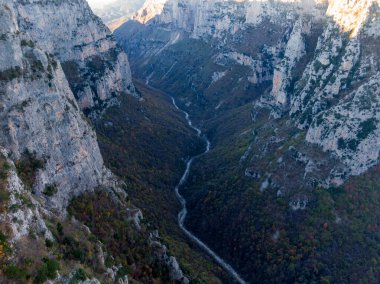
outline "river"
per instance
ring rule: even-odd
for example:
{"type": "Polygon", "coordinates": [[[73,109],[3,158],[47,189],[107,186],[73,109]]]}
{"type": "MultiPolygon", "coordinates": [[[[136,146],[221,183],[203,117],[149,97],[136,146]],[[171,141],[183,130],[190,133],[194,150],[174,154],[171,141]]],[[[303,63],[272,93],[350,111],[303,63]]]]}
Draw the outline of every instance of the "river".
{"type": "Polygon", "coordinates": [[[203,135],[201,130],[195,126],[193,124],[188,113],[177,106],[175,99],[171,97],[173,105],[176,109],[184,114],[186,119],[189,126],[196,131],[197,135],[205,141],[206,146],[205,151],[200,154],[194,156],[189,159],[186,164],[186,168],[178,184],[175,188],[175,192],[177,197],[181,204],[182,208],[178,215],[178,223],[183,232],[194,242],[209,255],[234,278],[237,282],[242,284],[246,284],[247,282],[243,280],[241,276],[225,261],[220,257],[209,247],[197,237],[186,228],[184,224],[188,213],[186,200],[182,194],[181,196],[180,189],[187,180],[193,161],[197,158],[206,154],[210,151],[211,144],[207,136],[203,135]]]}

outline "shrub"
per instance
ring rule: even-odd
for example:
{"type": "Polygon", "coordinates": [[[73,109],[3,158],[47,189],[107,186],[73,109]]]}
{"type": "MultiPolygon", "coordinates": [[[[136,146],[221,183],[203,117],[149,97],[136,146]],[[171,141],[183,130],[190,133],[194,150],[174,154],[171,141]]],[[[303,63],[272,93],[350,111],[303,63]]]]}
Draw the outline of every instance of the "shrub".
{"type": "Polygon", "coordinates": [[[6,267],[4,271],[5,274],[8,279],[16,280],[20,282],[24,282],[26,280],[27,274],[25,270],[23,270],[23,269],[11,264],[6,267]]]}
{"type": "Polygon", "coordinates": [[[7,184],[7,179],[10,166],[2,155],[0,155],[0,213],[5,211],[8,202],[10,197],[10,195],[6,188],[7,184]]]}
{"type": "Polygon", "coordinates": [[[16,168],[19,176],[23,182],[25,186],[31,189],[34,183],[35,179],[36,172],[44,167],[45,163],[44,161],[36,158],[35,154],[30,153],[29,151],[25,151],[20,160],[16,161],[16,168]]]}
{"type": "Polygon", "coordinates": [[[343,138],[339,138],[338,141],[338,149],[340,150],[349,149],[353,151],[356,151],[359,144],[359,142],[358,141],[354,139],[344,140],[343,138]]]}
{"type": "Polygon", "coordinates": [[[60,270],[60,267],[59,262],[53,259],[44,258],[42,268],[38,270],[37,275],[35,278],[33,282],[36,284],[41,284],[45,282],[49,279],[52,279],[56,277],[56,272],[60,270]]]}
{"type": "Polygon", "coordinates": [[[78,269],[77,269],[70,281],[69,284],[75,284],[79,282],[80,281],[85,281],[88,277],[85,271],[81,268],[80,268],[78,269]]]}
{"type": "Polygon", "coordinates": [[[35,43],[33,41],[29,40],[27,40],[23,39],[22,41],[21,39],[21,46],[28,46],[32,48],[36,47],[35,46],[35,43]]]}
{"type": "Polygon", "coordinates": [[[359,131],[357,135],[357,138],[361,141],[367,138],[377,127],[377,121],[375,118],[371,118],[367,120],[360,123],[359,127],[359,131]]]}
{"type": "Polygon", "coordinates": [[[17,78],[21,77],[23,74],[23,73],[22,69],[18,66],[16,66],[0,72],[0,81],[10,81],[17,78]]]}
{"type": "Polygon", "coordinates": [[[52,241],[48,239],[46,239],[45,242],[46,247],[50,248],[53,247],[53,243],[54,245],[53,241],[52,241]]]}
{"type": "Polygon", "coordinates": [[[1,230],[0,232],[0,269],[2,269],[3,262],[5,259],[7,255],[11,253],[11,249],[8,244],[6,234],[5,236],[1,230]]]}
{"type": "Polygon", "coordinates": [[[56,227],[59,235],[62,236],[63,236],[63,225],[61,223],[57,223],[57,226],[56,227]]]}
{"type": "Polygon", "coordinates": [[[76,248],[74,248],[70,251],[67,253],[71,254],[71,257],[81,262],[84,262],[86,258],[86,252],[82,249],[78,247],[76,248]]]}
{"type": "Polygon", "coordinates": [[[58,191],[57,187],[54,183],[53,185],[47,185],[44,190],[43,193],[48,196],[51,197],[55,195],[58,191]]]}
{"type": "Polygon", "coordinates": [[[116,279],[124,278],[125,276],[129,274],[128,268],[127,268],[123,266],[123,267],[120,268],[117,272],[116,279]]]}

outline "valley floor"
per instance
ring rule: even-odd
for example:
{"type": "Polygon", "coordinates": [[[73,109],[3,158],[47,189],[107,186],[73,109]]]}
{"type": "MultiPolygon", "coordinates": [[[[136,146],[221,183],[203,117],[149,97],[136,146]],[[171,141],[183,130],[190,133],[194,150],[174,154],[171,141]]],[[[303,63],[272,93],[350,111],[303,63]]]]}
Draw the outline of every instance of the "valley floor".
{"type": "Polygon", "coordinates": [[[219,266],[181,231],[177,223],[177,214],[181,209],[175,194],[174,189],[182,174],[185,169],[187,159],[203,151],[204,141],[197,136],[195,131],[188,126],[183,113],[175,109],[169,96],[136,80],[135,84],[143,99],[139,101],[134,98],[127,96],[122,97],[120,106],[111,107],[96,125],[100,147],[107,166],[126,182],[131,201],[142,210],[149,227],[158,229],[160,236],[168,247],[170,253],[176,257],[185,274],[194,283],[229,283],[229,278],[225,271],[219,266]]]}

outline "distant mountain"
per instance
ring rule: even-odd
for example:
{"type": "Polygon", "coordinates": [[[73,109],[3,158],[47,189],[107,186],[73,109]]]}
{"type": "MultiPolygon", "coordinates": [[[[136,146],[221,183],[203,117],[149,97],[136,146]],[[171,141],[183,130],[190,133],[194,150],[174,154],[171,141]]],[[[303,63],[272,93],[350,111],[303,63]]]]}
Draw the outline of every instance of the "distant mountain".
{"type": "Polygon", "coordinates": [[[112,31],[114,30],[124,23],[129,19],[143,6],[144,0],[116,0],[111,3],[105,5],[101,8],[93,8],[94,13],[98,15],[104,22],[112,31]]]}

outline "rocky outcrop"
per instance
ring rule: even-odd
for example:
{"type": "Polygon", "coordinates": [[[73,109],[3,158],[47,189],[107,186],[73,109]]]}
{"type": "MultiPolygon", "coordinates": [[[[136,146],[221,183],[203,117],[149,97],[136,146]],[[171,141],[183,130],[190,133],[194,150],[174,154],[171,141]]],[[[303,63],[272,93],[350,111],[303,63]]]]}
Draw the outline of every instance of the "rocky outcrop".
{"type": "Polygon", "coordinates": [[[171,256],[168,255],[167,247],[160,242],[160,238],[158,232],[156,231],[151,234],[150,239],[150,245],[155,248],[156,248],[157,253],[156,253],[158,258],[161,259],[166,266],[169,271],[170,276],[173,281],[176,282],[186,284],[190,284],[189,279],[185,276],[178,263],[175,257],[171,256]]]}
{"type": "Polygon", "coordinates": [[[8,154],[9,154],[4,148],[0,148],[0,155],[5,158],[10,168],[7,174],[7,185],[6,190],[9,194],[8,206],[14,210],[0,214],[0,223],[9,225],[11,237],[11,242],[14,243],[18,241],[22,238],[31,234],[42,235],[44,239],[53,240],[52,232],[48,229],[42,216],[43,209],[31,194],[26,190],[24,185],[17,173],[14,163],[9,159],[8,154]]]}
{"type": "Polygon", "coordinates": [[[133,20],[137,21],[143,24],[145,24],[156,17],[157,16],[161,14],[167,1],[168,0],[146,0],[142,8],[137,11],[137,13],[133,16],[133,20]]]}
{"type": "Polygon", "coordinates": [[[290,35],[288,42],[286,44],[285,53],[283,58],[278,66],[277,65],[274,71],[273,82],[272,95],[275,99],[276,104],[281,105],[282,108],[286,108],[286,105],[289,104],[287,90],[291,81],[292,73],[291,73],[296,64],[306,53],[305,48],[305,42],[304,35],[311,32],[311,23],[301,18],[297,20],[290,35]]]}
{"type": "Polygon", "coordinates": [[[127,56],[117,45],[108,29],[98,17],[94,15],[86,2],[81,0],[59,1],[39,0],[41,1],[27,0],[19,2],[15,7],[18,15],[17,19],[19,30],[28,34],[33,42],[41,49],[55,56],[61,61],[64,72],[81,109],[87,110],[96,113],[108,105],[114,103],[117,96],[128,93],[135,95],[135,91],[132,82],[127,56]]]}
{"type": "Polygon", "coordinates": [[[377,5],[380,5],[380,0],[350,0],[346,1],[332,0],[328,0],[329,5],[326,15],[333,18],[334,22],[341,27],[344,32],[349,32],[351,37],[356,37],[367,21],[370,15],[371,8],[377,5]]]}
{"type": "Polygon", "coordinates": [[[247,25],[258,26],[267,20],[273,23],[282,25],[286,25],[288,20],[295,18],[295,15],[315,13],[317,17],[323,16],[319,11],[319,7],[325,6],[325,1],[300,1],[288,0],[266,1],[231,1],[215,0],[201,1],[193,0],[189,1],[179,0],[147,0],[142,8],[133,19],[143,24],[163,24],[175,28],[179,28],[191,32],[193,38],[202,38],[210,36],[220,38],[228,34],[233,34],[247,27],[247,25]]]}
{"type": "Polygon", "coordinates": [[[370,1],[357,1],[357,3],[350,2],[350,12],[336,2],[331,1],[328,11],[328,15],[333,15],[333,20],[328,25],[318,41],[313,60],[308,64],[302,77],[296,84],[295,90],[291,100],[291,116],[295,118],[299,127],[307,129],[307,141],[320,145],[327,151],[338,157],[346,164],[347,168],[338,180],[333,177],[334,183],[340,184],[351,175],[360,175],[379,162],[376,136],[378,125],[378,108],[376,97],[379,93],[378,88],[379,57],[373,46],[379,41],[380,33],[373,30],[374,26],[378,25],[380,21],[377,15],[380,7],[373,5],[367,5],[370,1]],[[368,16],[371,10],[372,16],[368,16]],[[355,11],[355,15],[351,13],[355,11]]]}
{"type": "MultiPolygon", "coordinates": [[[[0,44],[2,55],[0,67],[0,85],[1,127],[0,144],[9,151],[10,158],[14,161],[23,159],[25,153],[32,153],[36,159],[44,161],[43,168],[37,170],[33,190],[36,195],[44,198],[46,206],[54,208],[61,212],[65,207],[72,196],[108,183],[113,179],[112,174],[104,167],[102,157],[96,139],[96,135],[85,119],[71,90],[61,65],[54,55],[50,55],[49,44],[54,47],[53,41],[42,41],[38,46],[35,42],[38,38],[36,28],[25,28],[26,18],[25,9],[34,3],[39,4],[45,3],[46,11],[48,6],[46,1],[23,2],[22,4],[11,1],[2,1],[2,10],[0,16],[0,33],[2,37],[0,44]],[[49,186],[57,187],[57,192],[48,197],[42,193],[49,186]]],[[[65,54],[63,45],[59,50],[62,58],[79,57],[80,51],[75,55],[65,54]]],[[[41,21],[53,22],[41,15],[41,21]]],[[[48,29],[51,34],[54,32],[48,29]]]]}

